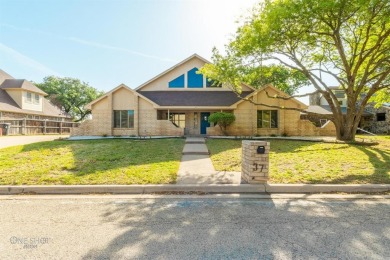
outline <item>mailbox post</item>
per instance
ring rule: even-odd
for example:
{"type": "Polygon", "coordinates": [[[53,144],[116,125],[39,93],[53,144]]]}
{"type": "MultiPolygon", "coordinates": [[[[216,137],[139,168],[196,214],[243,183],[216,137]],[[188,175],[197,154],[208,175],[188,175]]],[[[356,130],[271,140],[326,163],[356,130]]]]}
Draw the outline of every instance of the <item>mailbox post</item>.
{"type": "Polygon", "coordinates": [[[257,184],[266,183],[268,179],[269,169],[269,158],[270,142],[260,141],[243,140],[242,143],[242,166],[241,179],[245,182],[251,184],[257,184]]]}

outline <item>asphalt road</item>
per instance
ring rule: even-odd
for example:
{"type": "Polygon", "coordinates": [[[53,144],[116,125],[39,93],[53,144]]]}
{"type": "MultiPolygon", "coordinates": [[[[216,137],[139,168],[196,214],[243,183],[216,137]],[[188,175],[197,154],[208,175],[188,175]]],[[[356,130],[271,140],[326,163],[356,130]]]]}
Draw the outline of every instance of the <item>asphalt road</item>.
{"type": "Polygon", "coordinates": [[[7,259],[390,259],[390,200],[384,200],[264,199],[205,198],[201,196],[192,198],[172,198],[168,197],[143,199],[109,196],[84,196],[62,197],[48,196],[43,197],[31,196],[8,197],[4,196],[0,198],[0,259],[7,259]]]}

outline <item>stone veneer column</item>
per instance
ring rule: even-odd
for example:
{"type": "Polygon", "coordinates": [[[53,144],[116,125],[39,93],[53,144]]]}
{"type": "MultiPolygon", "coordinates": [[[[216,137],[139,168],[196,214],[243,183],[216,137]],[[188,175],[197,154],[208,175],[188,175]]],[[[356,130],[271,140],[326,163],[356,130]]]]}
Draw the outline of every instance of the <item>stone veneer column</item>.
{"type": "Polygon", "coordinates": [[[246,182],[250,184],[257,184],[266,183],[268,179],[269,171],[269,160],[270,142],[260,141],[242,140],[242,164],[241,179],[246,182]],[[265,150],[263,154],[258,153],[257,150],[259,146],[264,146],[265,150]]]}

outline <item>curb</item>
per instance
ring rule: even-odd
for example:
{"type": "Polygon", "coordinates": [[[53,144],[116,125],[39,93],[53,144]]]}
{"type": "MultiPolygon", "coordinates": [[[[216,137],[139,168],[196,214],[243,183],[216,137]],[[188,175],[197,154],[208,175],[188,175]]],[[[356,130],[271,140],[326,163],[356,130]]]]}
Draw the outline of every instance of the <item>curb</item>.
{"type": "Polygon", "coordinates": [[[100,194],[104,193],[117,194],[137,194],[160,193],[240,193],[265,193],[265,189],[264,185],[241,185],[237,184],[227,185],[222,184],[200,185],[181,185],[169,184],[167,185],[46,185],[48,186],[40,185],[3,186],[0,186],[0,195],[31,194],[100,194]]]}
{"type": "Polygon", "coordinates": [[[390,184],[351,184],[345,185],[339,184],[333,185],[335,184],[265,184],[265,189],[267,193],[330,193],[334,192],[357,193],[374,193],[385,192],[390,191],[390,184]]]}
{"type": "Polygon", "coordinates": [[[342,185],[310,184],[261,184],[257,185],[249,184],[227,184],[191,185],[193,184],[183,185],[168,184],[166,185],[46,185],[0,186],[0,195],[35,194],[56,194],[60,195],[65,194],[137,194],[164,193],[199,193],[222,194],[254,194],[262,193],[279,194],[288,193],[292,194],[297,193],[332,193],[336,192],[353,193],[377,193],[390,191],[390,184],[362,184],[342,185]]]}

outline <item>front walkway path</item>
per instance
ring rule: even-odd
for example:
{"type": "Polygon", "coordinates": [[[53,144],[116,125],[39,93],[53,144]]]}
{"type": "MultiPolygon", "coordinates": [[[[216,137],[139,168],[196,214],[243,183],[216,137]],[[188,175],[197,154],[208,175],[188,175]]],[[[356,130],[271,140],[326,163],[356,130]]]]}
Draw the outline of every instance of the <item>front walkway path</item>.
{"type": "Polygon", "coordinates": [[[177,179],[177,184],[240,184],[241,180],[241,172],[216,172],[209,156],[209,152],[205,143],[205,139],[203,138],[188,137],[186,140],[186,143],[183,149],[183,155],[181,161],[177,179]]]}

